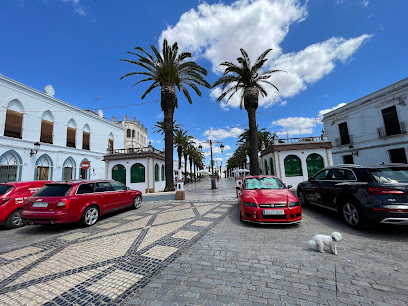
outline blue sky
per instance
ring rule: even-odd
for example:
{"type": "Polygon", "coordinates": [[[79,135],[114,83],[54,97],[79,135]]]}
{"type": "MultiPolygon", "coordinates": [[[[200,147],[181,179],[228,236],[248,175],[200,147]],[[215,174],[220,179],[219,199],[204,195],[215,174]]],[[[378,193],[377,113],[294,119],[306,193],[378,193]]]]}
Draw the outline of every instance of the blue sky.
{"type": "MultiPolygon", "coordinates": [[[[209,71],[208,81],[212,83],[220,76],[219,63],[226,60],[234,62],[239,55],[239,48],[244,48],[253,60],[267,48],[273,48],[266,65],[274,69],[285,69],[288,73],[276,73],[271,80],[280,90],[279,94],[271,87],[267,87],[268,97],[261,100],[257,116],[259,127],[286,137],[319,135],[323,126],[319,121],[323,113],[343,103],[348,103],[407,77],[408,23],[406,16],[408,0],[383,1],[375,0],[277,0],[205,1],[179,0],[175,1],[39,0],[1,0],[0,5],[1,46],[0,51],[0,73],[40,91],[49,83],[54,87],[57,98],[84,109],[105,108],[160,100],[160,90],[153,91],[142,102],[141,97],[149,85],[141,84],[131,88],[138,78],[119,79],[123,74],[137,70],[135,65],[118,61],[122,58],[133,58],[125,53],[138,45],[150,52],[150,43],[158,47],[165,36],[170,42],[178,41],[181,51],[191,51],[196,61],[209,71]]],[[[226,147],[224,155],[215,150],[215,158],[224,164],[236,147],[237,136],[247,127],[247,112],[238,108],[238,99],[232,99],[229,104],[215,102],[219,89],[210,90],[202,88],[203,96],[199,97],[191,90],[193,101],[191,106],[179,93],[179,107],[175,113],[175,120],[199,141],[210,138],[222,141],[226,147]]],[[[149,137],[156,148],[163,149],[162,135],[153,133],[153,125],[162,118],[159,102],[130,107],[104,109],[104,117],[120,120],[126,115],[131,118],[136,117],[149,129],[149,137]]]]}

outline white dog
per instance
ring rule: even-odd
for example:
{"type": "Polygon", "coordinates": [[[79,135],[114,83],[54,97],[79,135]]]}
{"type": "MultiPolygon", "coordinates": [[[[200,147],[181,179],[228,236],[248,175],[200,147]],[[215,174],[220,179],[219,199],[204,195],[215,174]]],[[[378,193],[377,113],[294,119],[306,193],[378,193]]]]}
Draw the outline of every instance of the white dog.
{"type": "Polygon", "coordinates": [[[342,235],[338,232],[334,232],[330,235],[332,236],[324,235],[315,235],[312,240],[309,241],[308,244],[311,247],[320,252],[325,253],[324,248],[324,246],[329,246],[331,251],[334,255],[338,255],[337,248],[337,242],[341,240],[342,240],[342,235]]]}

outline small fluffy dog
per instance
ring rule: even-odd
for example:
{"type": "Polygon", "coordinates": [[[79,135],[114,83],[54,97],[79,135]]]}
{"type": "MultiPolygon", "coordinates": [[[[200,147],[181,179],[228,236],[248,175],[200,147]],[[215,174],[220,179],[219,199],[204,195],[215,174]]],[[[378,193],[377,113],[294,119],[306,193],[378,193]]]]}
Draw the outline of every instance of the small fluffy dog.
{"type": "Polygon", "coordinates": [[[324,248],[324,246],[329,246],[331,251],[334,255],[338,255],[337,248],[337,242],[341,240],[342,240],[342,235],[338,232],[334,232],[330,235],[332,236],[324,235],[315,235],[312,240],[309,241],[308,244],[311,247],[320,252],[325,253],[324,248]]]}

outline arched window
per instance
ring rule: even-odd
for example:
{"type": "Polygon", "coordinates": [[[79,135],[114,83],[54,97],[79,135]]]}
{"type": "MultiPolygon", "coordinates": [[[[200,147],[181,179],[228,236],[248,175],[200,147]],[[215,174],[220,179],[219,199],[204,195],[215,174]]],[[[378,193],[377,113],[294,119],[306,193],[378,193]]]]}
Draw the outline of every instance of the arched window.
{"type": "Polygon", "coordinates": [[[116,181],[120,182],[125,185],[126,185],[126,169],[123,165],[119,164],[116,164],[112,169],[112,179],[116,181]]]}
{"type": "Polygon", "coordinates": [[[40,142],[52,144],[53,142],[53,126],[54,118],[51,112],[47,111],[43,113],[41,123],[41,127],[40,142]]]}
{"type": "Polygon", "coordinates": [[[145,182],[145,167],[141,164],[139,163],[135,163],[137,164],[132,165],[131,170],[131,183],[141,183],[145,182]]]}
{"type": "Polygon", "coordinates": [[[68,180],[75,179],[75,171],[76,165],[74,160],[70,157],[68,157],[65,161],[63,165],[63,174],[62,179],[64,180],[68,180]]]}
{"type": "Polygon", "coordinates": [[[162,177],[161,176],[162,181],[165,181],[165,167],[163,164],[161,167],[161,175],[162,177]]]}
{"type": "Polygon", "coordinates": [[[324,161],[322,157],[318,154],[314,153],[308,156],[306,160],[307,165],[308,177],[312,177],[315,174],[320,170],[324,168],[324,161]]]}
{"type": "Polygon", "coordinates": [[[66,146],[69,147],[76,147],[76,124],[74,120],[72,119],[68,121],[67,128],[67,137],[66,146]]]}
{"type": "Polygon", "coordinates": [[[156,162],[155,167],[155,182],[158,182],[159,180],[159,166],[156,162]]]}
{"type": "Polygon", "coordinates": [[[130,138],[131,136],[131,130],[129,129],[127,129],[127,137],[130,138]]]}
{"type": "Polygon", "coordinates": [[[132,138],[135,138],[135,130],[132,130],[132,138]]]}
{"type": "Polygon", "coordinates": [[[265,175],[268,175],[268,164],[266,158],[264,162],[265,166],[264,168],[265,170],[265,175]]]}
{"type": "Polygon", "coordinates": [[[23,113],[24,109],[22,105],[17,99],[10,101],[7,107],[5,124],[4,131],[4,136],[6,136],[16,138],[22,138],[22,133],[23,113]]]}
{"type": "Polygon", "coordinates": [[[46,154],[44,154],[36,160],[36,167],[35,180],[52,180],[52,168],[53,166],[51,158],[46,154]]]}
{"type": "Polygon", "coordinates": [[[273,161],[272,157],[269,158],[270,169],[271,175],[275,175],[273,161]]]}
{"type": "Polygon", "coordinates": [[[89,174],[90,168],[86,169],[82,169],[82,164],[84,161],[88,161],[89,163],[89,160],[85,158],[85,159],[82,160],[80,164],[80,179],[85,179],[83,180],[89,179],[89,174]]]}
{"type": "Polygon", "coordinates": [[[22,160],[18,153],[13,150],[9,150],[0,156],[0,181],[7,182],[12,181],[16,181],[20,180],[21,174],[21,170],[22,160]]]}
{"type": "Polygon", "coordinates": [[[83,129],[83,138],[82,149],[86,150],[90,150],[90,138],[91,132],[90,128],[88,124],[86,124],[83,129]]]}
{"type": "Polygon", "coordinates": [[[289,155],[284,159],[285,175],[288,176],[302,176],[302,170],[301,161],[297,156],[293,155],[289,155]]]}

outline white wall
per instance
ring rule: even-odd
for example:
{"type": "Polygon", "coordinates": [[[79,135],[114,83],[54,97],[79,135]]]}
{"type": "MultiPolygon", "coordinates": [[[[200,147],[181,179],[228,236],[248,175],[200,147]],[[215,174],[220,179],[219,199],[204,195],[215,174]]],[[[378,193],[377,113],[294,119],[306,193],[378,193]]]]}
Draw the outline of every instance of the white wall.
{"type": "Polygon", "coordinates": [[[33,180],[35,173],[35,165],[38,158],[44,154],[48,155],[51,160],[53,174],[51,179],[56,180],[62,179],[62,167],[65,160],[70,157],[75,161],[76,167],[73,178],[79,178],[79,171],[80,163],[85,159],[91,162],[90,179],[105,178],[105,163],[101,160],[106,153],[109,135],[114,138],[114,148],[122,148],[124,141],[124,129],[117,125],[92,113],[87,112],[7,78],[0,75],[0,157],[11,149],[22,158],[22,169],[21,180],[33,180]],[[8,107],[23,112],[22,139],[4,136],[6,113],[8,107]],[[40,142],[41,120],[46,111],[47,120],[53,120],[53,144],[41,143],[39,152],[30,157],[30,152],[34,147],[34,142],[40,142]],[[76,148],[66,147],[67,128],[68,122],[72,119],[76,122],[76,148]],[[90,150],[82,150],[82,141],[83,131],[89,127],[90,133],[90,150]]]}
{"type": "Polygon", "coordinates": [[[350,144],[342,145],[337,145],[335,140],[340,137],[339,129],[338,125],[346,121],[349,133],[352,137],[353,151],[359,153],[353,155],[354,163],[359,164],[389,163],[390,159],[388,149],[404,148],[408,156],[408,138],[407,134],[392,135],[381,138],[378,137],[377,128],[384,128],[384,122],[381,110],[395,105],[397,112],[399,121],[404,123],[408,129],[408,108],[407,104],[408,88],[408,78],[359,99],[329,113],[324,115],[323,121],[326,134],[329,140],[333,145],[332,149],[334,164],[343,164],[343,155],[350,155],[352,152],[349,148],[350,144]]]}
{"type": "Polygon", "coordinates": [[[116,165],[120,164],[124,166],[126,170],[126,185],[132,189],[140,190],[142,193],[146,193],[148,189],[153,189],[156,193],[164,190],[166,184],[165,179],[162,175],[161,169],[165,162],[161,160],[150,157],[151,158],[145,158],[125,159],[111,160],[107,161],[108,167],[107,165],[108,173],[108,179],[112,179],[112,168],[116,165]],[[131,167],[137,163],[142,164],[145,168],[145,183],[131,183],[131,167]],[[159,181],[155,183],[154,171],[154,167],[155,163],[159,165],[159,181]]]}

